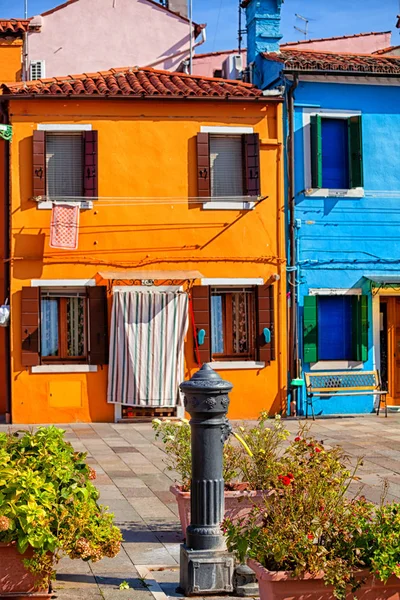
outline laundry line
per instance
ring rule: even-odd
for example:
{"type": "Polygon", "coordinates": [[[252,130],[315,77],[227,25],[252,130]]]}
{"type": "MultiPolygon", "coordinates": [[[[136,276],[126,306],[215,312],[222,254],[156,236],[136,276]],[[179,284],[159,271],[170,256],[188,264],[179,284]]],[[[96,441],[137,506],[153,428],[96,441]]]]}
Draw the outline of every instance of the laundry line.
{"type": "Polygon", "coordinates": [[[42,196],[34,199],[39,203],[50,202],[57,204],[69,204],[93,202],[97,205],[106,206],[127,206],[136,205],[140,206],[147,205],[161,205],[180,204],[184,205],[191,204],[202,204],[215,202],[222,203],[236,203],[240,204],[247,203],[258,203],[268,198],[268,196],[239,196],[209,197],[172,197],[168,196],[155,198],[149,197],[94,197],[77,196],[71,197],[67,196],[57,197],[42,196]]]}

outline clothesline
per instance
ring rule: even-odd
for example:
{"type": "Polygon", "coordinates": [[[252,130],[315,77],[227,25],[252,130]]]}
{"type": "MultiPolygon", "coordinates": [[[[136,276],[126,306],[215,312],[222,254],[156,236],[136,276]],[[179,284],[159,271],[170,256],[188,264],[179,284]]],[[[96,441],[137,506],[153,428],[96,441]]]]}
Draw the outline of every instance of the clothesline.
{"type": "Polygon", "coordinates": [[[70,204],[94,201],[97,205],[108,206],[144,205],[195,204],[201,204],[213,202],[224,203],[239,203],[237,204],[260,202],[268,198],[268,196],[257,197],[253,196],[212,197],[159,197],[155,198],[147,197],[97,197],[93,198],[85,197],[52,197],[44,196],[35,199],[38,203],[47,202],[51,202],[54,204],[70,204]]]}

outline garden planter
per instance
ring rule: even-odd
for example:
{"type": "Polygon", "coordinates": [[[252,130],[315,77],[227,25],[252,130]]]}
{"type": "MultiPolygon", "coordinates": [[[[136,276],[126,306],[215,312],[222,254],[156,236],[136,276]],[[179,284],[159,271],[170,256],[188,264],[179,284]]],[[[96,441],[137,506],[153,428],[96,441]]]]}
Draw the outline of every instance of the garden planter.
{"type": "MultiPolygon", "coordinates": [[[[333,588],[324,584],[322,573],[316,576],[306,574],[301,578],[293,578],[290,572],[280,571],[275,572],[269,571],[257,562],[251,559],[247,563],[255,573],[259,583],[260,600],[335,600],[333,594],[333,588]]],[[[400,600],[400,580],[396,577],[391,577],[386,584],[373,578],[369,571],[360,571],[357,577],[364,581],[356,593],[357,600],[400,600]]],[[[353,600],[353,595],[349,593],[348,600],[353,600]]]]}
{"type": "Polygon", "coordinates": [[[19,600],[25,600],[29,598],[51,598],[53,594],[49,594],[49,586],[39,589],[35,588],[35,582],[37,579],[34,575],[27,571],[22,560],[32,557],[33,551],[30,547],[23,555],[19,553],[14,543],[10,544],[0,544],[0,599],[11,598],[19,600]]]}
{"type": "MultiPolygon", "coordinates": [[[[250,512],[254,504],[261,504],[263,498],[267,492],[259,491],[225,491],[224,495],[225,501],[225,518],[230,518],[233,522],[237,522],[238,520],[247,516],[250,512]]],[[[171,486],[170,490],[175,496],[178,504],[179,516],[181,523],[182,531],[185,535],[187,527],[190,523],[190,492],[184,492],[180,490],[178,486],[171,486]]]]}

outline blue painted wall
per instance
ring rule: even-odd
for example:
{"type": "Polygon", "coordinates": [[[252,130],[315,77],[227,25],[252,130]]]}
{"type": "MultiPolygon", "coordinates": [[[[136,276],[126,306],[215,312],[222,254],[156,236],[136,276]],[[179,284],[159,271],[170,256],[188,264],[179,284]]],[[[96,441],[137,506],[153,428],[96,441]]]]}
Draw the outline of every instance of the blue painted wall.
{"type": "Polygon", "coordinates": [[[282,0],[254,0],[246,7],[247,39],[248,54],[247,61],[249,65],[263,52],[275,52],[279,51],[279,43],[282,36],[280,32],[280,17],[282,0]]]}
{"type": "MultiPolygon", "coordinates": [[[[371,282],[365,277],[372,274],[379,275],[400,273],[400,88],[378,85],[358,85],[331,83],[300,82],[295,93],[295,169],[296,217],[300,226],[297,231],[299,298],[299,322],[302,323],[304,296],[308,294],[310,288],[361,288],[369,297],[368,361],[364,365],[365,370],[375,369],[374,357],[371,282]],[[304,194],[305,182],[304,137],[310,135],[310,130],[304,127],[303,117],[306,106],[331,110],[362,111],[362,143],[365,198],[316,198],[304,194]]],[[[327,400],[314,400],[316,413],[330,414],[345,413],[367,413],[373,411],[373,399],[369,396],[352,398],[338,397],[327,400]]],[[[302,335],[300,335],[300,356],[302,356],[302,335]]],[[[310,366],[304,363],[303,368],[306,372],[310,366]]]]}

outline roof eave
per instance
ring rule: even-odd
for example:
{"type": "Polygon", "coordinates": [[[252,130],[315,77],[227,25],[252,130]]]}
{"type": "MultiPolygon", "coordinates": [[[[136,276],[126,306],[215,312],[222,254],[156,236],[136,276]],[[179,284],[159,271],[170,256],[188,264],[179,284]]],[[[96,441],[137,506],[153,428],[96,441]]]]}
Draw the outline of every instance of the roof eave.
{"type": "Polygon", "coordinates": [[[221,102],[225,101],[232,102],[256,102],[262,101],[268,103],[279,103],[283,102],[283,97],[267,97],[262,95],[249,97],[228,96],[174,96],[168,95],[140,96],[118,95],[114,96],[108,95],[86,95],[56,94],[58,95],[48,94],[39,95],[31,94],[0,94],[0,100],[60,100],[90,100],[94,101],[99,100],[131,100],[141,101],[154,100],[191,101],[214,101],[221,102]]]}
{"type": "Polygon", "coordinates": [[[332,76],[336,77],[340,76],[353,77],[377,77],[396,78],[400,78],[400,73],[387,73],[367,72],[361,71],[357,72],[353,71],[342,71],[320,70],[315,70],[311,69],[307,70],[297,69],[284,69],[283,72],[284,75],[317,75],[332,76]]]}

